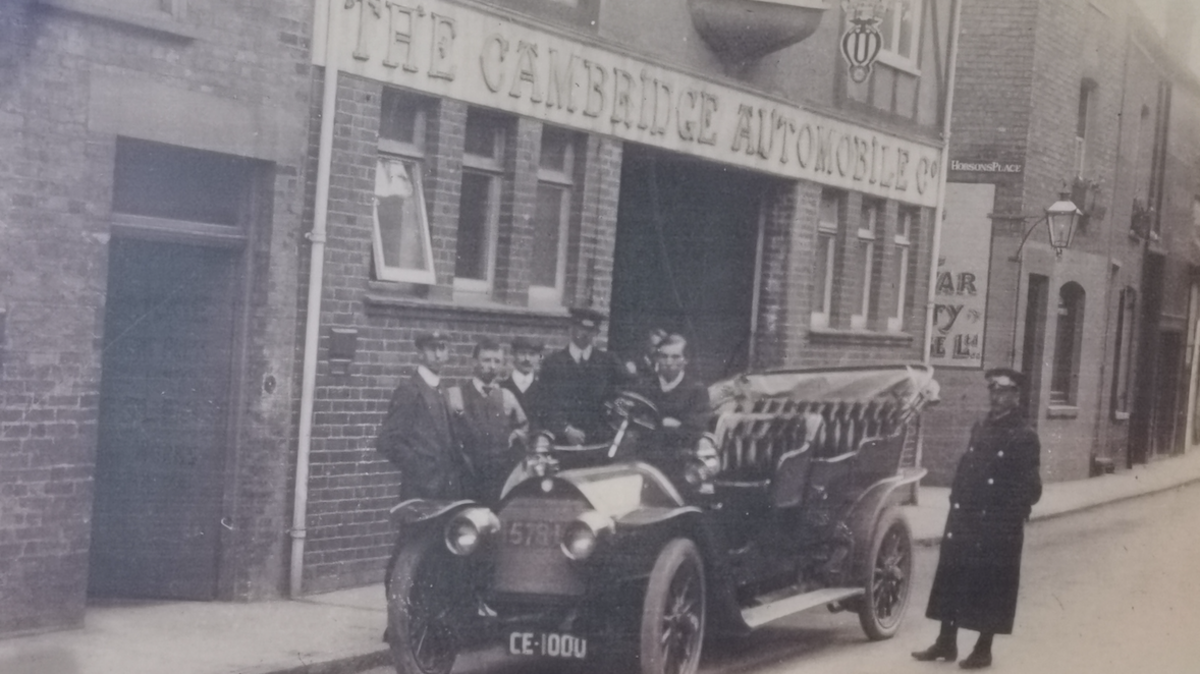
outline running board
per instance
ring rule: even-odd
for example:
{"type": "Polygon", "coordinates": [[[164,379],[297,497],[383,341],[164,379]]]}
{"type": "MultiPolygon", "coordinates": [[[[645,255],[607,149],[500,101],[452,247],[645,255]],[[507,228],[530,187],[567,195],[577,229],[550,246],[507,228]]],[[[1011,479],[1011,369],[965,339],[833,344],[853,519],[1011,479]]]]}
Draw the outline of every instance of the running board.
{"type": "Polygon", "coordinates": [[[842,588],[826,588],[791,596],[762,605],[742,610],[741,615],[743,620],[751,629],[811,608],[863,595],[864,588],[842,588]]]}

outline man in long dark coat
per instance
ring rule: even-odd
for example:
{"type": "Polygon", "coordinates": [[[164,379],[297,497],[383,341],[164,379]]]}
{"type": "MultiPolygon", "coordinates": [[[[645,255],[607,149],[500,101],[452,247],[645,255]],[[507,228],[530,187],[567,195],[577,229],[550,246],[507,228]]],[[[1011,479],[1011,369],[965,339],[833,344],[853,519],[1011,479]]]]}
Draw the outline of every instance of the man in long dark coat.
{"type": "Polygon", "coordinates": [[[1020,409],[1024,377],[1013,369],[999,368],[986,371],[990,404],[988,415],[972,427],[969,447],[957,466],[950,496],[950,508],[926,615],[941,622],[941,631],[933,647],[912,654],[918,660],[957,659],[956,633],[960,627],[981,633],[972,653],[958,664],[965,669],[987,668],[992,662],[991,648],[993,635],[1012,633],[1018,592],[1024,523],[1041,494],[1039,439],[1020,409]]]}
{"type": "Polygon", "coordinates": [[[542,365],[541,378],[545,407],[544,429],[552,433],[557,444],[574,445],[600,443],[612,438],[612,430],[607,423],[604,403],[614,398],[625,377],[623,366],[614,355],[594,345],[605,314],[590,308],[571,308],[570,342],[566,348],[547,357],[542,365]]]}
{"type": "Polygon", "coordinates": [[[462,494],[463,457],[452,431],[449,410],[442,389],[439,372],[448,359],[448,340],[442,332],[425,332],[416,336],[418,365],[415,373],[402,379],[393,393],[388,410],[377,440],[377,447],[401,472],[401,498],[451,499],[460,498],[462,494]]]}

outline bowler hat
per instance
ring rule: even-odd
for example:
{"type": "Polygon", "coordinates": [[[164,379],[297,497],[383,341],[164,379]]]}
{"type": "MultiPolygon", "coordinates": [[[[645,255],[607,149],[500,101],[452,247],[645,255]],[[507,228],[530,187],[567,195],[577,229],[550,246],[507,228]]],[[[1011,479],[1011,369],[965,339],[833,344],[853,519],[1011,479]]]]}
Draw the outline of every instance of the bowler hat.
{"type": "Polygon", "coordinates": [[[1025,376],[1020,372],[1010,368],[1000,367],[990,369],[985,372],[985,377],[988,382],[989,388],[1010,388],[1023,389],[1025,384],[1025,376]]]}
{"type": "Polygon", "coordinates": [[[517,336],[512,340],[510,345],[513,352],[519,351],[538,353],[544,351],[544,345],[542,341],[533,338],[522,336],[517,336]]]}
{"type": "Polygon", "coordinates": [[[598,328],[607,317],[604,313],[590,307],[571,307],[568,311],[574,323],[583,327],[598,328]]]}
{"type": "Polygon", "coordinates": [[[445,344],[450,340],[444,332],[437,330],[431,331],[423,331],[417,333],[414,340],[417,348],[422,348],[431,344],[445,344]]]}

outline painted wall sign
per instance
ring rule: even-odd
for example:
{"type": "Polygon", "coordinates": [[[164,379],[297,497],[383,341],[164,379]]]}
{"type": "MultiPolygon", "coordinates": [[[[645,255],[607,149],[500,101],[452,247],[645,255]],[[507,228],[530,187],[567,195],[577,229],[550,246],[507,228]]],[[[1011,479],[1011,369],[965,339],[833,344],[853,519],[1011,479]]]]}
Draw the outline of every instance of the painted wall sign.
{"type": "Polygon", "coordinates": [[[871,73],[876,59],[883,46],[883,38],[878,28],[884,13],[883,3],[860,0],[856,1],[844,0],[842,6],[850,25],[840,41],[841,51],[849,66],[850,79],[859,85],[868,79],[871,73]]]}
{"type": "Polygon", "coordinates": [[[993,210],[996,185],[983,183],[947,183],[945,215],[937,270],[931,351],[931,363],[937,367],[953,367],[982,368],[986,316],[987,285],[990,267],[992,223],[988,215],[993,210]]]}
{"type": "Polygon", "coordinates": [[[993,161],[968,161],[952,159],[950,161],[949,170],[953,172],[976,173],[993,173],[1016,174],[1022,173],[1023,169],[1023,163],[1016,163],[993,161]]]}
{"type": "MultiPolygon", "coordinates": [[[[338,65],[346,72],[426,93],[541,119],[548,123],[601,134],[795,179],[803,179],[924,206],[936,205],[939,148],[810,111],[788,103],[658,65],[612,49],[578,41],[443,0],[332,0],[342,9],[338,65]]],[[[314,38],[314,63],[324,63],[325,26],[319,22],[314,38]]],[[[318,17],[327,17],[327,7],[318,0],[318,17]]]]}

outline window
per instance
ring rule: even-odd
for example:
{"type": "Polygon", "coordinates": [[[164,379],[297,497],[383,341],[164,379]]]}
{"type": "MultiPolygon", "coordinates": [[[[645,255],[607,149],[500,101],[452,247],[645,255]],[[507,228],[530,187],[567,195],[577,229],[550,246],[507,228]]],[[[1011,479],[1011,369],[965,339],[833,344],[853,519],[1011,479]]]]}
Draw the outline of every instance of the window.
{"type": "Polygon", "coordinates": [[[1133,346],[1137,304],[1137,290],[1131,286],[1120,290],[1117,318],[1117,327],[1114,354],[1114,364],[1111,397],[1111,410],[1113,418],[1117,420],[1128,419],[1131,408],[1130,394],[1131,390],[1133,346]]]}
{"type": "Polygon", "coordinates": [[[379,280],[428,284],[436,282],[429,225],[421,177],[424,154],[424,130],[429,102],[425,99],[385,88],[383,93],[375,181],[373,220],[373,258],[375,275],[379,280]]]}
{"type": "Polygon", "coordinates": [[[454,290],[474,294],[487,294],[491,292],[495,266],[496,237],[499,218],[500,199],[507,120],[501,116],[480,110],[473,109],[468,111],[465,136],[457,238],[454,290]]]}
{"type": "Polygon", "coordinates": [[[1067,405],[1075,405],[1082,334],[1085,292],[1082,287],[1075,282],[1064,284],[1060,290],[1057,311],[1057,322],[1053,363],[1050,390],[1050,404],[1067,405]]]}
{"type": "Polygon", "coordinates": [[[918,64],[918,52],[920,44],[921,12],[922,0],[895,0],[887,4],[887,9],[878,27],[882,37],[883,44],[878,57],[879,62],[919,75],[918,64]]]}
{"type": "Polygon", "coordinates": [[[862,275],[861,300],[851,317],[851,328],[860,329],[866,328],[869,315],[874,283],[875,243],[879,225],[882,215],[883,204],[878,201],[864,199],[857,237],[858,237],[859,263],[862,275]]]}
{"type": "Polygon", "coordinates": [[[573,200],[573,175],[577,134],[545,125],[542,135],[535,209],[533,224],[533,243],[529,294],[530,304],[536,306],[557,306],[562,304],[566,266],[568,231],[573,200]]]}
{"type": "Polygon", "coordinates": [[[897,332],[903,330],[908,288],[908,270],[910,257],[911,239],[918,217],[915,209],[901,208],[898,214],[897,226],[893,241],[894,247],[894,258],[893,275],[891,279],[895,294],[895,302],[893,314],[888,317],[887,326],[889,331],[897,332]]]}
{"type": "Polygon", "coordinates": [[[1082,177],[1086,169],[1087,143],[1088,124],[1096,85],[1093,81],[1085,79],[1080,86],[1077,116],[1077,122],[1075,142],[1075,169],[1077,177],[1082,177]]]}
{"type": "Polygon", "coordinates": [[[835,256],[842,197],[837,191],[822,191],[818,221],[812,305],[811,326],[817,328],[829,326],[832,304],[832,291],[834,283],[835,256]]]}

